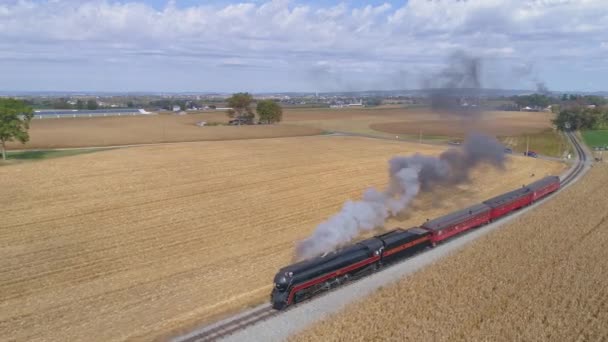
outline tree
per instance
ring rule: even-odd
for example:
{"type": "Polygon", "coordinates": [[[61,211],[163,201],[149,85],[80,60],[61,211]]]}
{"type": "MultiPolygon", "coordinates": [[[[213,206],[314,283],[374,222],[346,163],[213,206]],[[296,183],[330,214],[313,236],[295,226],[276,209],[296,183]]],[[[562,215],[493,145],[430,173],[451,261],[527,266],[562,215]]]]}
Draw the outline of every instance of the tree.
{"type": "Polygon", "coordinates": [[[6,161],[6,142],[17,140],[23,144],[29,140],[29,135],[27,131],[29,128],[29,124],[33,116],[33,109],[27,105],[22,101],[10,98],[0,98],[0,144],[2,159],[6,161]]]}
{"type": "Polygon", "coordinates": [[[150,104],[153,106],[159,107],[166,110],[172,110],[173,102],[173,101],[167,99],[164,99],[160,100],[152,101],[150,104]]]}
{"type": "Polygon", "coordinates": [[[562,110],[558,113],[553,121],[553,123],[558,129],[563,131],[568,129],[572,130],[585,129],[596,129],[605,122],[606,114],[601,110],[597,108],[588,108],[576,107],[562,110]]]}
{"type": "Polygon", "coordinates": [[[98,109],[98,105],[97,101],[93,99],[89,99],[88,101],[87,99],[87,103],[86,105],[87,109],[91,110],[95,110],[98,109]]]}
{"type": "Polygon", "coordinates": [[[259,118],[261,122],[271,123],[280,122],[282,119],[282,109],[280,105],[274,101],[270,100],[262,100],[257,103],[256,110],[258,114],[259,118]]]}
{"type": "Polygon", "coordinates": [[[544,108],[551,104],[551,99],[545,95],[539,94],[531,94],[533,95],[516,96],[514,99],[515,103],[521,108],[525,107],[540,108],[544,108]]]}
{"type": "MultiPolygon", "coordinates": [[[[232,117],[237,116],[237,118],[252,119],[255,117],[253,110],[251,108],[251,104],[253,101],[253,97],[249,93],[245,92],[246,93],[236,93],[226,100],[228,104],[232,109],[227,112],[227,115],[232,118],[232,117]]],[[[240,120],[239,123],[240,126],[240,120]]]]}
{"type": "Polygon", "coordinates": [[[81,110],[85,108],[85,102],[80,99],[79,98],[76,102],[76,109],[81,110]]]}
{"type": "Polygon", "coordinates": [[[584,97],[585,104],[588,105],[602,106],[607,104],[607,101],[603,97],[590,95],[584,97]]]}
{"type": "Polygon", "coordinates": [[[364,104],[366,105],[364,106],[378,106],[382,104],[382,99],[380,98],[373,97],[365,100],[364,104]]]}

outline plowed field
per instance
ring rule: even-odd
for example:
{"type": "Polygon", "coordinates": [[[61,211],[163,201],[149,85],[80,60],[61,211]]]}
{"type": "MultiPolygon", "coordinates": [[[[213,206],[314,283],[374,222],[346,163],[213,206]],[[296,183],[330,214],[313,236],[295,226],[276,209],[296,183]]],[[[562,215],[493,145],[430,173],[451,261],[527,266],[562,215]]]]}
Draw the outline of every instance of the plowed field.
{"type": "MultiPolygon", "coordinates": [[[[0,216],[0,336],[6,340],[36,341],[117,340],[149,340],[253,304],[267,301],[274,273],[292,259],[295,242],[309,235],[317,224],[337,211],[345,200],[358,198],[368,186],[383,187],[387,182],[387,160],[394,155],[418,152],[438,154],[442,148],[392,141],[342,137],[301,137],[269,139],[189,143],[121,149],[0,167],[0,216]]],[[[388,226],[409,226],[521,185],[549,174],[558,174],[564,167],[560,164],[532,158],[512,157],[504,173],[484,166],[473,173],[473,183],[419,198],[413,211],[389,222],[388,226]]]]}
{"type": "Polygon", "coordinates": [[[608,230],[608,166],[597,164],[583,180],[558,195],[554,199],[496,231],[476,241],[470,246],[409,277],[382,289],[370,297],[349,306],[341,313],[321,323],[293,340],[300,341],[369,341],[373,340],[410,341],[608,341],[608,230]]]}

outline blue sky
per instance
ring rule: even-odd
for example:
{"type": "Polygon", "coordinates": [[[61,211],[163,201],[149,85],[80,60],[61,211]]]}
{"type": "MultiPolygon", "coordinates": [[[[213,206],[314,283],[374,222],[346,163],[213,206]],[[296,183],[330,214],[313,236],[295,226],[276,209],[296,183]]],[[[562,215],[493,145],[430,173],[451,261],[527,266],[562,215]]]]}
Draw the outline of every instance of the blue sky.
{"type": "MultiPolygon", "coordinates": [[[[194,6],[211,5],[224,6],[235,2],[236,1],[224,0],[210,0],[206,1],[202,0],[145,0],[141,2],[149,5],[157,9],[162,9],[166,7],[168,3],[172,3],[179,8],[185,8],[194,6]]],[[[369,1],[358,0],[354,1],[318,0],[313,0],[311,1],[306,1],[300,2],[308,5],[320,7],[327,6],[332,6],[343,3],[351,7],[363,7],[367,5],[378,5],[386,3],[396,6],[404,5],[407,1],[403,0],[399,1],[394,0],[390,1],[373,0],[369,1]]],[[[265,2],[260,0],[248,1],[250,2],[259,4],[265,2]]]]}
{"type": "Polygon", "coordinates": [[[253,91],[320,91],[415,88],[434,82],[433,76],[445,67],[451,54],[463,51],[481,60],[483,87],[534,89],[536,82],[544,82],[550,89],[560,91],[589,91],[608,90],[608,0],[480,0],[340,1],[318,0],[310,2],[282,0],[233,1],[157,0],[0,0],[0,90],[91,91],[253,91]]]}

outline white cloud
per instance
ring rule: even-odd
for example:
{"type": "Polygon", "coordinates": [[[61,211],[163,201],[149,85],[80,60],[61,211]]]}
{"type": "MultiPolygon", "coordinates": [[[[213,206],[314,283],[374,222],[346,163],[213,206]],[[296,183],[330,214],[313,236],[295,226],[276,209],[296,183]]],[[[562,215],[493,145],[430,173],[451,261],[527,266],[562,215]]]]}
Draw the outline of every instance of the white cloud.
{"type": "MultiPolygon", "coordinates": [[[[385,4],[353,8],[343,3],[326,7],[316,7],[297,2],[280,0],[260,3],[236,3],[223,6],[204,5],[182,8],[172,3],[160,11],[137,1],[36,1],[18,0],[0,6],[0,56],[5,62],[0,71],[10,80],[18,81],[19,74],[36,69],[42,86],[20,84],[31,89],[52,87],[50,79],[59,69],[95,73],[110,60],[117,80],[127,79],[126,88],[147,89],[149,73],[184,74],[183,89],[196,89],[197,85],[186,84],[190,79],[215,78],[218,88],[233,89],[244,84],[234,78],[245,66],[260,70],[273,69],[273,79],[264,76],[263,71],[254,71],[244,85],[254,90],[281,89],[283,79],[293,80],[284,89],[312,89],[318,87],[309,76],[331,71],[326,78],[338,75],[342,79],[338,84],[371,79],[360,86],[391,84],[390,69],[401,78],[405,69],[410,74],[436,68],[443,58],[457,49],[464,49],[511,70],[518,65],[545,65],[546,72],[551,72],[551,60],[588,59],[588,67],[593,67],[593,60],[604,58],[608,33],[608,3],[604,0],[494,0],[444,1],[410,0],[400,8],[385,4]],[[54,67],[53,73],[44,71],[54,67]]],[[[77,87],[77,78],[63,77],[61,83],[72,88],[77,87]]],[[[212,91],[213,83],[204,88],[212,91]]],[[[407,86],[416,86],[414,80],[407,86]]]]}

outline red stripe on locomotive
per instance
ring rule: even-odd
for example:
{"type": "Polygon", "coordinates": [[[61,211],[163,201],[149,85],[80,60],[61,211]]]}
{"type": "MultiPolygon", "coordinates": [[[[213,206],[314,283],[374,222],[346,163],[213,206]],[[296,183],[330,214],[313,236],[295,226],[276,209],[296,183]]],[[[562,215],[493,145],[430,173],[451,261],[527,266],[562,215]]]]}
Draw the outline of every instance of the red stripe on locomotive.
{"type": "Polygon", "coordinates": [[[392,254],[400,252],[408,248],[426,241],[430,240],[430,236],[425,236],[425,237],[415,240],[405,244],[389,250],[384,252],[383,255],[384,257],[392,255],[392,254]]]}
{"type": "Polygon", "coordinates": [[[324,281],[349,272],[363,267],[379,260],[381,256],[374,256],[369,258],[348,266],[322,276],[303,283],[296,286],[290,291],[289,297],[287,302],[288,306],[291,303],[296,292],[309,287],[320,283],[324,281]]]}

